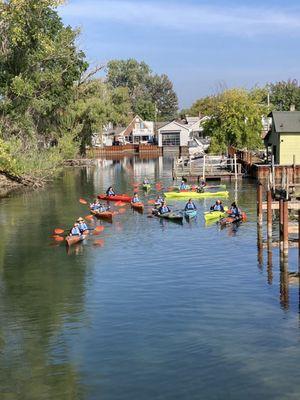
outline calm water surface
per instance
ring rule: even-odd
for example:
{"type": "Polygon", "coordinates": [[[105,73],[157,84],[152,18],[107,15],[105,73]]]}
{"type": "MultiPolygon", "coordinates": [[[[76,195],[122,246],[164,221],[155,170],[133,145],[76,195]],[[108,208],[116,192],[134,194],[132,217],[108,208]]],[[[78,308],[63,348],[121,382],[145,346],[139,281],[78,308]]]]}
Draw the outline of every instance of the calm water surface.
{"type": "MultiPolygon", "coordinates": [[[[214,224],[206,227],[201,213],[209,207],[212,200],[197,200],[199,212],[197,220],[182,225],[147,217],[148,209],[142,215],[127,208],[125,213],[116,216],[113,224],[103,223],[105,231],[67,252],[64,244],[55,243],[49,236],[55,227],[68,228],[78,216],[88,215],[88,210],[77,201],[81,197],[89,199],[112,183],[119,193],[131,192],[133,182],[140,182],[145,175],[167,187],[171,185],[169,160],[125,160],[121,161],[99,161],[99,167],[66,171],[57,182],[43,191],[18,195],[0,201],[0,217],[2,232],[0,250],[0,400],[81,399],[85,400],[184,399],[300,399],[299,285],[289,285],[285,273],[280,273],[278,252],[274,250],[272,264],[267,264],[267,254],[258,257],[255,212],[256,193],[254,183],[244,181],[238,184],[238,201],[250,219],[236,230],[229,228],[221,230],[214,224]]],[[[289,271],[298,270],[297,250],[290,250],[289,271]]],[[[184,203],[169,201],[175,209],[181,208],[184,203]]],[[[229,186],[230,200],[234,200],[234,186],[229,186]]],[[[147,195],[147,199],[155,197],[154,191],[147,195]]]]}

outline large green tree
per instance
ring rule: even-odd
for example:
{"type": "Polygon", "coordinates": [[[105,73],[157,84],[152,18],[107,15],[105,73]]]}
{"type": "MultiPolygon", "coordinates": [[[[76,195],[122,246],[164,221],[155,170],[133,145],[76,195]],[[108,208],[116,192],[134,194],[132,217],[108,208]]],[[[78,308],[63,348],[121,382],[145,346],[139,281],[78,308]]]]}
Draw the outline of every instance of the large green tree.
{"type": "Polygon", "coordinates": [[[21,138],[34,137],[43,142],[47,142],[53,135],[59,123],[60,116],[66,106],[73,98],[74,81],[79,80],[82,73],[87,67],[83,53],[77,49],[75,42],[78,32],[63,24],[54,7],[62,2],[54,0],[0,0],[0,35],[1,39],[0,54],[0,132],[3,138],[7,138],[13,135],[21,138]]]}
{"type": "Polygon", "coordinates": [[[265,110],[257,101],[257,99],[250,95],[246,90],[238,89],[232,89],[224,92],[216,97],[215,102],[215,107],[211,115],[210,120],[205,123],[204,130],[205,134],[212,137],[210,151],[218,153],[226,151],[227,147],[230,145],[240,148],[255,149],[262,147],[262,141],[261,137],[262,129],[262,116],[265,110]]]}
{"type": "Polygon", "coordinates": [[[291,106],[294,105],[296,110],[300,111],[300,87],[298,81],[294,79],[295,80],[282,81],[268,84],[267,88],[269,92],[270,100],[273,109],[280,111],[289,111],[291,106]]]}
{"type": "Polygon", "coordinates": [[[153,75],[149,66],[145,63],[132,59],[126,60],[113,60],[108,63],[107,68],[107,81],[110,86],[114,88],[121,87],[127,87],[131,101],[132,111],[140,115],[144,118],[151,119],[157,118],[162,119],[171,119],[175,117],[178,109],[178,101],[177,96],[173,88],[173,84],[166,75],[153,75]]]}

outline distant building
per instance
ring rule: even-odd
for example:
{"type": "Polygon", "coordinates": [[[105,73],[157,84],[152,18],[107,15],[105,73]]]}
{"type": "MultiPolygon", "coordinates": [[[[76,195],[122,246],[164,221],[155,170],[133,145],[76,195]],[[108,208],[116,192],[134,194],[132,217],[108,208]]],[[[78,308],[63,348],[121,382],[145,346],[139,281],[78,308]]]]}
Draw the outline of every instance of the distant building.
{"type": "Polygon", "coordinates": [[[120,135],[124,137],[126,141],[134,144],[143,143],[153,142],[154,138],[154,122],[150,121],[145,121],[140,117],[137,114],[130,123],[120,135]]]}
{"type": "Polygon", "coordinates": [[[174,146],[183,147],[188,147],[190,141],[194,139],[204,139],[203,134],[203,123],[209,119],[209,117],[189,117],[187,116],[184,120],[168,122],[158,128],[158,145],[161,147],[170,147],[174,146]]]}
{"type": "Polygon", "coordinates": [[[274,156],[274,160],[276,164],[285,165],[292,164],[295,156],[295,160],[296,164],[300,164],[300,111],[275,111],[269,114],[271,120],[271,127],[264,140],[268,156],[274,156]]]}

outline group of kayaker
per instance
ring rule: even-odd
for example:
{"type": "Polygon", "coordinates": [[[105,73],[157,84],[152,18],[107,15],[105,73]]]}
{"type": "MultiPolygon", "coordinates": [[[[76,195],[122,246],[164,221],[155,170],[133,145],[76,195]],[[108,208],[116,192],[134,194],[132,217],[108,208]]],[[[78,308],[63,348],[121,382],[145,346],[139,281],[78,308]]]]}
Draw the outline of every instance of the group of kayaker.
{"type": "MultiPolygon", "coordinates": [[[[239,219],[242,217],[242,213],[240,209],[236,204],[236,202],[233,202],[227,212],[228,216],[235,219],[239,219]]],[[[211,211],[216,211],[225,212],[224,207],[221,200],[218,199],[210,208],[211,211]]]]}
{"type": "MultiPolygon", "coordinates": [[[[193,187],[196,192],[200,193],[204,192],[204,189],[206,185],[206,182],[204,181],[202,181],[199,186],[197,186],[193,187]]],[[[179,185],[179,190],[182,191],[188,190],[190,187],[191,186],[187,185],[185,180],[183,179],[181,182],[180,187],[179,185]]]]}
{"type": "Polygon", "coordinates": [[[77,220],[74,224],[70,231],[70,236],[80,236],[86,231],[89,229],[85,221],[85,220],[81,217],[77,219],[77,220]]]}

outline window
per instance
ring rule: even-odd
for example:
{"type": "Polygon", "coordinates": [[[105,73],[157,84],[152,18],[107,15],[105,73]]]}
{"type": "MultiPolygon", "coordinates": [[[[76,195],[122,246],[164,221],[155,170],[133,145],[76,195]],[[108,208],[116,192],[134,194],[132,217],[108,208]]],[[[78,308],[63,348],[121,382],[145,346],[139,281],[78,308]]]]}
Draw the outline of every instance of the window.
{"type": "Polygon", "coordinates": [[[162,133],[162,146],[180,146],[180,133],[162,133]]]}

